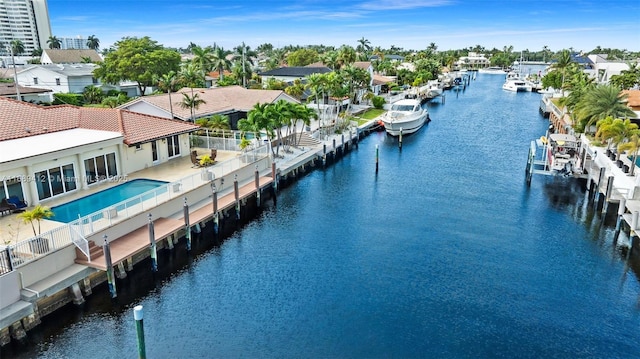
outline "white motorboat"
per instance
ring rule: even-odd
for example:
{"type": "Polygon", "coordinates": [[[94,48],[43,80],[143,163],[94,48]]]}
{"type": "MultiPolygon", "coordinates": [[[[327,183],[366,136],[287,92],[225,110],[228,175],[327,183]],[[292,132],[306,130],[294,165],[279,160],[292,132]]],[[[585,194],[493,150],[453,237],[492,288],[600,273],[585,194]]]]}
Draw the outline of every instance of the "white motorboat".
{"type": "Polygon", "coordinates": [[[502,87],[505,90],[516,92],[529,92],[532,90],[532,86],[526,81],[522,79],[516,78],[511,78],[506,80],[502,87]]]}
{"type": "Polygon", "coordinates": [[[442,85],[437,81],[433,82],[428,83],[427,97],[430,98],[434,98],[438,96],[442,95],[443,91],[442,85]]]}
{"type": "Polygon", "coordinates": [[[390,109],[382,118],[383,125],[387,133],[393,136],[398,136],[402,131],[402,134],[409,134],[418,131],[426,122],[430,120],[427,109],[422,108],[420,100],[416,99],[404,99],[393,103],[390,109]]]}

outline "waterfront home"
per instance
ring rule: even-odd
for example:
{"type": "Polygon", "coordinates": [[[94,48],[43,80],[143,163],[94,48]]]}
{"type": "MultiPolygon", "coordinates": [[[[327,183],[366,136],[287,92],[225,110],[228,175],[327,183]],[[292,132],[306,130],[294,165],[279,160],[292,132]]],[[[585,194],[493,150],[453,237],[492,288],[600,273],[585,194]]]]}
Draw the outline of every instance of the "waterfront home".
{"type": "Polygon", "coordinates": [[[237,122],[241,119],[246,118],[248,112],[257,104],[274,103],[280,100],[296,103],[300,101],[280,90],[266,90],[246,89],[240,86],[228,86],[215,88],[184,88],[174,93],[140,97],[120,106],[119,108],[150,115],[169,119],[173,118],[185,121],[189,121],[218,114],[228,116],[231,129],[237,129],[237,122]],[[194,108],[193,120],[190,108],[183,108],[181,104],[185,94],[190,97],[196,94],[204,103],[194,108]]]}
{"type": "MultiPolygon", "coordinates": [[[[135,82],[124,81],[116,85],[104,84],[92,74],[98,65],[91,63],[76,63],[74,64],[29,65],[25,67],[17,72],[18,83],[23,86],[30,87],[46,88],[51,90],[55,93],[73,93],[82,94],[86,86],[93,86],[100,87],[103,91],[114,90],[125,92],[129,97],[140,96],[139,90],[135,82]]],[[[147,91],[153,91],[149,87],[147,91]]]]}
{"type": "Polygon", "coordinates": [[[125,177],[130,173],[166,162],[174,158],[189,156],[189,133],[198,130],[198,126],[180,121],[142,114],[121,109],[79,107],[67,105],[45,107],[0,97],[0,199],[15,196],[31,205],[43,203],[115,178],[125,177]]]}

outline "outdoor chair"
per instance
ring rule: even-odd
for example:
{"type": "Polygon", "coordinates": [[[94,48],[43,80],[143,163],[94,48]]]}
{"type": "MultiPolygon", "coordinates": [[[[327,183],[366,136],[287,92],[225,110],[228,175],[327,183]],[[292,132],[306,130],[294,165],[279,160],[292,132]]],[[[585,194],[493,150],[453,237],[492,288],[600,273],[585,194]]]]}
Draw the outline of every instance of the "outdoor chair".
{"type": "Polygon", "coordinates": [[[6,198],[0,202],[0,213],[3,217],[6,214],[11,214],[12,211],[14,207],[8,203],[6,198]]]}
{"type": "Polygon", "coordinates": [[[21,210],[24,208],[28,207],[27,203],[22,200],[16,196],[10,196],[7,200],[7,202],[11,205],[15,206],[14,212],[16,210],[21,210]]]}
{"type": "Polygon", "coordinates": [[[191,161],[193,165],[192,167],[200,167],[200,165],[199,161],[197,157],[197,151],[193,150],[190,155],[191,161]]]}
{"type": "Polygon", "coordinates": [[[217,155],[217,149],[211,149],[211,152],[210,157],[212,161],[215,161],[215,159],[217,155]]]}

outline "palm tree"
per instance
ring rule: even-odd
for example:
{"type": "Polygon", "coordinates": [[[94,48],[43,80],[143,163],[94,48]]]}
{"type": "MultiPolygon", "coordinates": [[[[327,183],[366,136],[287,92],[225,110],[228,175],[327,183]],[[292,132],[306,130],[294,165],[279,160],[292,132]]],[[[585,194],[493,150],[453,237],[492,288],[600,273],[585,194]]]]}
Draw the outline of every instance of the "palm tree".
{"type": "Polygon", "coordinates": [[[616,118],[629,118],[636,115],[626,104],[627,95],[623,95],[620,89],[611,85],[598,85],[585,93],[576,105],[574,110],[579,126],[584,125],[583,128],[586,134],[590,129],[591,125],[595,123],[599,120],[604,119],[609,116],[616,118]]]}
{"type": "Polygon", "coordinates": [[[91,85],[84,87],[83,96],[83,98],[85,102],[85,103],[92,104],[96,104],[101,103],[101,102],[103,98],[103,94],[102,90],[98,87],[91,85]]]}
{"type": "Polygon", "coordinates": [[[366,54],[372,49],[370,41],[362,37],[362,38],[358,40],[359,45],[358,45],[356,50],[359,52],[366,54]]]}
{"type": "MultiPolygon", "coordinates": [[[[275,135],[274,126],[269,114],[269,108],[272,104],[263,103],[265,104],[258,103],[253,106],[253,108],[248,112],[246,121],[242,120],[238,121],[238,126],[241,131],[252,131],[256,133],[256,137],[259,137],[259,131],[264,130],[270,143],[273,142],[275,135]]],[[[274,148],[271,146],[272,154],[275,158],[276,154],[274,148]]]]}
{"type": "Polygon", "coordinates": [[[324,75],[319,73],[315,73],[307,76],[306,88],[311,90],[312,93],[315,98],[315,101],[317,105],[317,110],[318,116],[320,113],[320,106],[319,97],[322,93],[322,97],[324,98],[324,94],[326,83],[326,79],[324,75]]]}
{"type": "Polygon", "coordinates": [[[174,118],[173,114],[173,110],[171,96],[172,91],[176,91],[175,86],[179,83],[178,75],[174,71],[170,70],[167,74],[163,74],[161,77],[156,79],[159,88],[167,91],[169,99],[171,118],[172,119],[174,118]]]}
{"type": "Polygon", "coordinates": [[[231,62],[226,56],[230,54],[230,52],[221,47],[216,47],[212,55],[212,68],[218,71],[219,73],[220,80],[223,80],[224,76],[224,70],[231,70],[231,62]]]}
{"type": "Polygon", "coordinates": [[[618,150],[620,154],[623,151],[630,151],[633,155],[630,176],[634,176],[638,155],[638,151],[640,148],[640,129],[636,129],[629,133],[628,141],[625,142],[618,145],[618,150]]]}
{"type": "Polygon", "coordinates": [[[338,53],[338,58],[339,68],[342,68],[348,66],[352,64],[356,61],[357,56],[356,51],[351,47],[346,45],[341,47],[338,53]]]}
{"type": "Polygon", "coordinates": [[[25,49],[24,43],[20,40],[19,39],[15,39],[10,42],[10,44],[13,55],[19,55],[23,53],[24,53],[25,49]]]}
{"type": "Polygon", "coordinates": [[[247,74],[251,74],[250,66],[248,65],[253,65],[253,58],[257,57],[257,53],[251,50],[250,46],[245,45],[243,41],[242,44],[234,48],[234,59],[240,62],[241,73],[242,79],[242,83],[243,87],[246,87],[246,82],[247,74]]]}
{"type": "Polygon", "coordinates": [[[558,56],[558,61],[550,66],[551,68],[559,71],[562,75],[562,86],[564,89],[564,84],[566,72],[569,67],[573,61],[571,55],[571,51],[564,49],[558,56]]]}
{"type": "Polygon", "coordinates": [[[183,93],[183,99],[181,103],[180,102],[180,107],[184,109],[190,109],[191,116],[190,120],[194,123],[194,111],[198,109],[200,105],[207,103],[202,99],[198,97],[200,96],[197,93],[190,96],[186,93],[183,93]]]}
{"type": "Polygon", "coordinates": [[[47,42],[49,44],[49,48],[52,49],[60,49],[62,43],[60,39],[59,39],[55,36],[50,36],[47,42]]]}
{"type": "Polygon", "coordinates": [[[90,49],[98,51],[100,42],[98,38],[93,35],[92,35],[87,38],[86,46],[90,49]]]}
{"type": "Polygon", "coordinates": [[[209,46],[203,48],[199,46],[196,46],[191,49],[191,53],[194,55],[192,61],[200,70],[202,73],[202,78],[206,80],[206,74],[213,69],[213,61],[214,63],[213,53],[214,49],[209,46]]]}
{"type": "Polygon", "coordinates": [[[598,130],[595,137],[608,142],[607,148],[612,144],[617,145],[617,158],[618,160],[623,150],[620,145],[627,143],[632,136],[634,134],[638,132],[638,125],[632,122],[628,119],[623,120],[618,118],[615,119],[609,115],[604,119],[600,120],[597,124],[598,130]]]}
{"type": "Polygon", "coordinates": [[[42,206],[38,203],[33,209],[25,211],[17,215],[22,219],[24,223],[29,223],[31,226],[35,237],[39,236],[41,232],[41,220],[51,218],[54,214],[49,207],[42,206]],[[35,220],[38,224],[38,228],[37,233],[34,223],[35,220]]]}

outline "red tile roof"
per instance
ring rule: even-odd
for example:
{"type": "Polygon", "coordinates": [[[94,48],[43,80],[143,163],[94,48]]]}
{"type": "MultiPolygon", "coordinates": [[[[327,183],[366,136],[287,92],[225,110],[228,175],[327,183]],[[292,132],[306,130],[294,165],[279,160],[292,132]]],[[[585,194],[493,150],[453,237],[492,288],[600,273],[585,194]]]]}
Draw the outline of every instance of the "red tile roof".
{"type": "Polygon", "coordinates": [[[627,105],[633,109],[637,111],[640,107],[640,90],[625,90],[621,92],[627,95],[627,105]]]}
{"type": "Polygon", "coordinates": [[[50,106],[46,107],[0,97],[0,141],[26,137],[78,128],[117,132],[122,133],[124,137],[124,143],[128,145],[145,142],[173,135],[195,131],[199,126],[179,120],[174,120],[142,114],[122,109],[77,107],[69,105],[50,106]]]}

